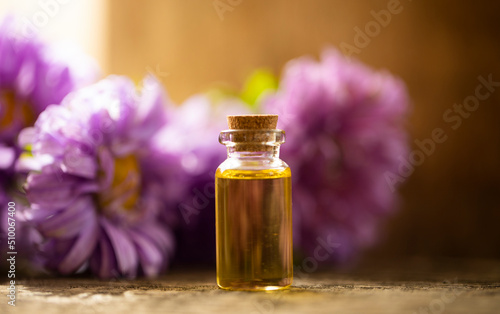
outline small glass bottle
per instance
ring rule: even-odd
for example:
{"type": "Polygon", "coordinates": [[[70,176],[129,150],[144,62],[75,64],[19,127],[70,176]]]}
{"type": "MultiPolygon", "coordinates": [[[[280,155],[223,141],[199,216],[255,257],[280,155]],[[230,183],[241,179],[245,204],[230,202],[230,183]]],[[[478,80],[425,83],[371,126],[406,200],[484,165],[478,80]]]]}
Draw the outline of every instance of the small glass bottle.
{"type": "Polygon", "coordinates": [[[285,140],[284,131],[276,129],[278,115],[245,115],[241,116],[228,116],[229,130],[220,132],[219,141],[227,147],[228,157],[216,170],[216,221],[217,283],[220,288],[231,290],[272,290],[283,289],[291,285],[293,277],[292,252],[292,215],[291,192],[291,171],[287,164],[279,158],[279,147],[285,140]]]}

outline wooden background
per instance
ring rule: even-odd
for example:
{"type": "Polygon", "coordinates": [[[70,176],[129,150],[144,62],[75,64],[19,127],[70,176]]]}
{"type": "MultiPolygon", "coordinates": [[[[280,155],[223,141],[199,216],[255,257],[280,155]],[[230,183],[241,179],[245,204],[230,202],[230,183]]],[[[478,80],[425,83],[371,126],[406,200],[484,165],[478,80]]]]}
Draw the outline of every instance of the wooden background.
{"type": "MultiPolygon", "coordinates": [[[[486,77],[492,73],[493,80],[500,81],[500,3],[441,1],[400,1],[401,13],[393,15],[391,21],[356,57],[377,68],[385,68],[407,81],[414,107],[408,124],[413,139],[429,138],[434,128],[443,128],[449,137],[415,171],[402,190],[403,201],[402,210],[387,224],[383,243],[369,253],[374,256],[394,257],[419,255],[465,257],[500,257],[500,159],[500,90],[495,92],[454,131],[443,120],[442,113],[475,92],[479,75],[486,77]]],[[[306,54],[317,56],[322,48],[329,45],[338,46],[343,42],[354,44],[354,27],[363,28],[373,17],[370,12],[385,9],[391,1],[289,0],[245,0],[219,18],[211,0],[130,1],[110,1],[109,57],[109,71],[139,78],[148,70],[169,73],[161,77],[173,100],[180,102],[191,94],[204,90],[214,82],[225,81],[236,87],[240,87],[246,77],[255,67],[267,67],[279,74],[287,60],[306,54]]]]}

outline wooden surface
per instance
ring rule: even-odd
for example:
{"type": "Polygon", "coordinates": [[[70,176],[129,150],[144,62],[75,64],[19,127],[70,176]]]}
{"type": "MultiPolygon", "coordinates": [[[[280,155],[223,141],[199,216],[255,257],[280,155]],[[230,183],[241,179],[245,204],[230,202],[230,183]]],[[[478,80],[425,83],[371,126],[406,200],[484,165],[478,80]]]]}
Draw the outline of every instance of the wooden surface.
{"type": "MultiPolygon", "coordinates": [[[[215,275],[213,271],[173,270],[165,276],[155,280],[145,280],[123,281],[119,280],[105,281],[86,278],[43,278],[24,280],[18,291],[16,308],[7,306],[6,296],[0,304],[0,313],[186,313],[392,313],[500,313],[500,261],[450,261],[439,263],[417,260],[391,265],[367,265],[352,272],[324,271],[308,274],[296,279],[292,288],[286,291],[268,292],[229,292],[218,289],[215,284],[215,275]]],[[[4,284],[0,288],[4,293],[8,287],[4,284]]]]}

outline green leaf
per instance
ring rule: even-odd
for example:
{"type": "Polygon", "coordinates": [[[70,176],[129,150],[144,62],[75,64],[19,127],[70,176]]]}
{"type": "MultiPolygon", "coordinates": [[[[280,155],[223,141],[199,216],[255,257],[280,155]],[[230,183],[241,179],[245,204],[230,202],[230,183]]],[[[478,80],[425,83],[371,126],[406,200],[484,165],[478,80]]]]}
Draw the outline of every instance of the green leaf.
{"type": "Polygon", "coordinates": [[[261,98],[264,94],[275,91],[278,86],[278,80],[276,76],[270,71],[266,69],[257,69],[252,73],[246,81],[240,96],[242,100],[249,104],[251,107],[255,107],[258,105],[261,98]]]}

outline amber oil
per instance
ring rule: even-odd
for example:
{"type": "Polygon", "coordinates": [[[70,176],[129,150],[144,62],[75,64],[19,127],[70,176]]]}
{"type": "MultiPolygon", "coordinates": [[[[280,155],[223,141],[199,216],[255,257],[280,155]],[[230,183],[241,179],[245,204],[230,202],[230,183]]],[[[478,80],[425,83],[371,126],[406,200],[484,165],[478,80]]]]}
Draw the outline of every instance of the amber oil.
{"type": "Polygon", "coordinates": [[[274,290],[286,288],[291,285],[293,276],[292,255],[292,235],[291,188],[291,173],[289,168],[279,169],[254,171],[242,170],[227,170],[222,173],[219,169],[216,174],[216,184],[217,188],[216,199],[217,209],[216,213],[217,227],[217,282],[220,287],[225,289],[246,290],[274,290]]]}

